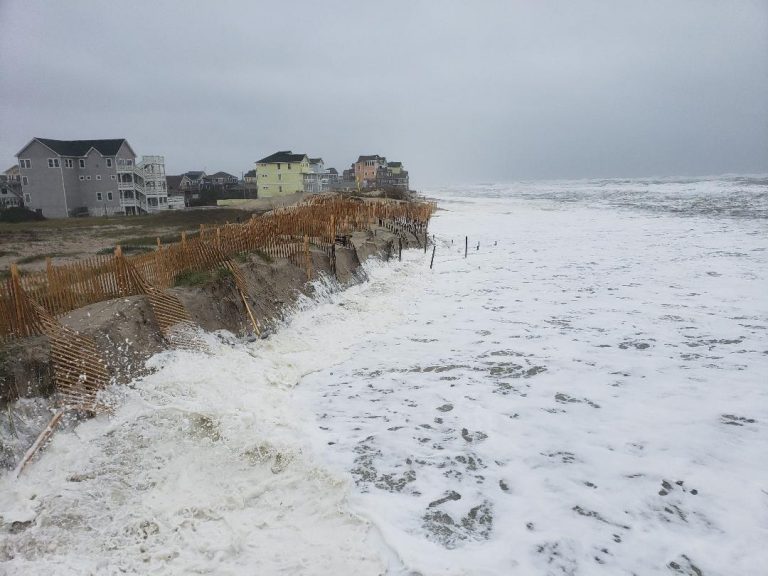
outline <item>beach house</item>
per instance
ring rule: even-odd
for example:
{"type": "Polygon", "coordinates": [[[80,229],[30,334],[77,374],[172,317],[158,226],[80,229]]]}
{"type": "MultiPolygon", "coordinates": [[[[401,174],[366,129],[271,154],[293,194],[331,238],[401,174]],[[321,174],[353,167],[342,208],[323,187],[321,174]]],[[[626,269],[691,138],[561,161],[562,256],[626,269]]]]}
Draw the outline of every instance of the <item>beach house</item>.
{"type": "Polygon", "coordinates": [[[387,166],[387,162],[385,157],[377,155],[361,155],[353,165],[355,181],[359,187],[370,187],[375,185],[376,176],[379,168],[387,166]]]}
{"type": "Polygon", "coordinates": [[[19,207],[23,205],[21,189],[21,179],[18,165],[13,165],[0,175],[0,210],[13,207],[19,207]]]}
{"type": "Polygon", "coordinates": [[[291,150],[279,151],[256,162],[258,197],[267,197],[282,196],[304,191],[304,175],[313,173],[309,158],[306,154],[294,154],[291,150]]]}
{"type": "Polygon", "coordinates": [[[138,214],[168,208],[163,156],[147,156],[137,163],[136,155],[126,139],[74,140],[58,140],[42,138],[34,138],[17,153],[24,205],[48,217],[59,218],[80,215],[138,214]]]}

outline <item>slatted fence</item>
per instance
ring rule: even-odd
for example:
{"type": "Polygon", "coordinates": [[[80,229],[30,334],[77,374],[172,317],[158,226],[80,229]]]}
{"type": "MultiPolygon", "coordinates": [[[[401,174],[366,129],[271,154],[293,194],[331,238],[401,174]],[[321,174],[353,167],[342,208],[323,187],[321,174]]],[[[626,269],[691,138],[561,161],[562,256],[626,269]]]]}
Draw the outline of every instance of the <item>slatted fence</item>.
{"type": "Polygon", "coordinates": [[[238,254],[257,251],[279,258],[291,258],[297,265],[311,270],[308,255],[309,246],[319,247],[331,255],[336,238],[377,225],[383,225],[396,232],[408,231],[425,243],[427,225],[435,206],[428,202],[363,201],[335,196],[316,196],[298,205],[279,208],[272,212],[243,222],[214,227],[201,226],[200,233],[189,239],[183,233],[180,242],[162,245],[159,240],[156,251],[124,257],[118,248],[114,255],[96,255],[73,263],[54,265],[48,260],[45,270],[21,274],[13,266],[9,278],[0,284],[0,342],[41,333],[37,316],[29,304],[30,300],[51,316],[58,317],[72,310],[94,303],[140,293],[153,295],[160,299],[158,292],[173,286],[181,272],[201,271],[223,266],[238,254]]]}

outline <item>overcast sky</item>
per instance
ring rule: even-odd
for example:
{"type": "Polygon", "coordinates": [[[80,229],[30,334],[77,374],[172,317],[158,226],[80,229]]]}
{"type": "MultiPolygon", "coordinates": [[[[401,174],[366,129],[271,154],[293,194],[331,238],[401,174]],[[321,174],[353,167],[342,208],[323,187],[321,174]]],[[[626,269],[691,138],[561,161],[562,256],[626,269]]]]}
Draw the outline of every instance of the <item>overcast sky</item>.
{"type": "Polygon", "coordinates": [[[14,154],[34,136],[62,139],[127,138],[137,154],[164,154],[169,174],[198,169],[239,174],[252,168],[254,161],[277,150],[287,149],[325,158],[326,166],[346,167],[361,154],[380,154],[405,163],[417,188],[435,184],[549,178],[697,175],[768,172],[768,0],[622,1],[409,1],[143,2],[0,0],[0,164],[11,165],[14,154]]]}

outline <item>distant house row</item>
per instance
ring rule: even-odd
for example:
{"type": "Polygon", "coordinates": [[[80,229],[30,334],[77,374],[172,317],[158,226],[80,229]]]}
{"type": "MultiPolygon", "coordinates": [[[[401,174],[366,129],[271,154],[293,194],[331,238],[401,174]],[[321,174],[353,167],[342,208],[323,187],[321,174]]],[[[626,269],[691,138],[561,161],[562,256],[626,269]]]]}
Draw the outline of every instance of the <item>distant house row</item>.
{"type": "Polygon", "coordinates": [[[139,159],[126,139],[91,140],[58,140],[42,138],[34,138],[17,153],[18,164],[7,170],[0,178],[0,209],[23,205],[48,217],[54,218],[89,215],[94,216],[120,214],[130,215],[185,208],[195,201],[202,191],[224,189],[239,185],[240,181],[236,176],[221,171],[208,176],[203,172],[188,172],[179,176],[166,176],[164,156],[143,156],[139,159]]]}
{"type": "Polygon", "coordinates": [[[255,162],[255,167],[244,174],[242,180],[231,174],[221,171],[209,175],[202,171],[191,171],[178,175],[166,175],[164,157],[156,155],[138,157],[126,139],[88,140],[61,140],[34,138],[17,153],[18,163],[0,175],[0,209],[23,206],[52,218],[89,215],[138,214],[177,209],[201,203],[215,203],[217,198],[247,198],[283,196],[299,192],[318,193],[341,189],[399,189],[407,191],[409,186],[408,175],[400,162],[388,162],[382,155],[360,156],[340,178],[335,168],[326,168],[323,159],[288,150],[276,152],[255,162]]]}
{"type": "Polygon", "coordinates": [[[387,162],[385,157],[377,155],[361,155],[340,178],[336,169],[332,168],[325,169],[322,158],[311,158],[305,154],[296,154],[289,150],[279,151],[256,162],[256,168],[245,175],[245,183],[254,183],[257,187],[259,197],[268,197],[303,192],[319,193],[324,191],[349,188],[395,190],[409,191],[409,176],[401,162],[387,162]]]}
{"type": "Polygon", "coordinates": [[[358,157],[357,162],[353,163],[350,168],[344,171],[342,181],[348,183],[354,182],[357,187],[367,189],[372,188],[386,190],[396,189],[404,191],[409,191],[409,174],[404,168],[401,162],[388,162],[385,157],[377,155],[367,155],[358,157]]]}
{"type": "MultiPolygon", "coordinates": [[[[221,171],[208,175],[203,171],[189,171],[180,175],[170,175],[166,177],[167,187],[169,195],[182,196],[187,207],[199,201],[205,192],[214,192],[244,197],[246,193],[245,187],[237,176],[221,171]]],[[[251,196],[255,197],[255,193],[251,196]]]]}

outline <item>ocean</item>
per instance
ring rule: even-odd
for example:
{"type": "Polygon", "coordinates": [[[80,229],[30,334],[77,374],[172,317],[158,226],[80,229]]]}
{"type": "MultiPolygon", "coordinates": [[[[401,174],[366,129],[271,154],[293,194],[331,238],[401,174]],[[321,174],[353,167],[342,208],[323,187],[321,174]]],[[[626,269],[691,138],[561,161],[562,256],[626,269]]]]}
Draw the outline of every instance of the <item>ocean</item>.
{"type": "Polygon", "coordinates": [[[768,189],[768,176],[730,176],[701,179],[588,180],[459,186],[428,190],[440,207],[430,225],[436,253],[410,250],[400,260],[367,262],[364,281],[343,291],[330,279],[319,280],[316,298],[301,300],[278,331],[265,340],[247,342],[225,333],[205,335],[210,354],[170,350],[152,358],[153,374],[108,391],[116,411],[60,433],[21,478],[0,477],[0,571],[10,574],[281,574],[506,575],[757,574],[768,565],[768,189]]]}

